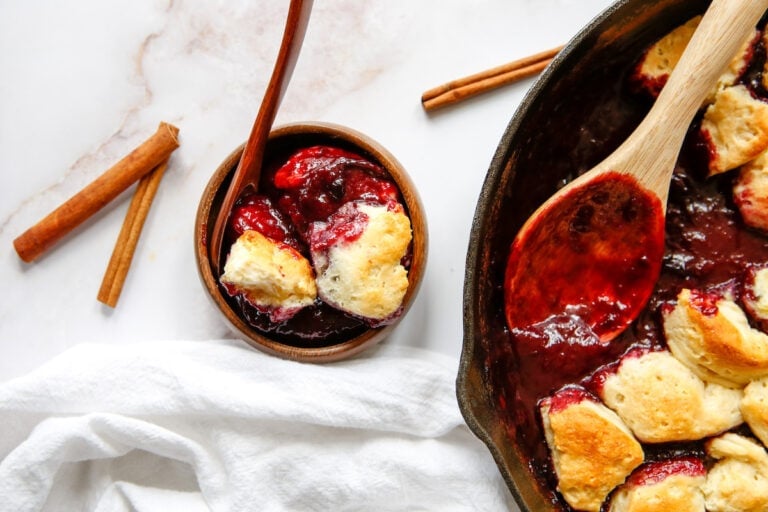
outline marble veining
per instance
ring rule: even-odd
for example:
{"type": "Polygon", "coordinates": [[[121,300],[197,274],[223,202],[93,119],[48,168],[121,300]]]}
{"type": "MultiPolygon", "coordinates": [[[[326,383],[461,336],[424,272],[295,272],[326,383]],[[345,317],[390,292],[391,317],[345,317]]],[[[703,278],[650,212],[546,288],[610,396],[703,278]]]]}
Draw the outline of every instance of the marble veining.
{"type": "MultiPolygon", "coordinates": [[[[61,2],[0,2],[0,271],[0,380],[23,375],[65,349],[82,342],[124,344],[145,340],[226,338],[232,335],[209,303],[196,276],[191,234],[197,202],[212,171],[247,136],[270,74],[281,35],[288,2],[269,0],[128,0],[61,2]],[[161,120],[179,126],[181,146],[174,154],[148,218],[120,301],[114,311],[97,302],[95,297],[131,196],[132,188],[33,264],[23,264],[14,252],[11,240],[107,169],[152,133],[161,120]]],[[[418,102],[422,91],[439,84],[565,42],[611,2],[607,0],[424,0],[417,2],[398,0],[315,0],[305,44],[276,122],[319,120],[348,125],[374,137],[399,158],[419,186],[430,226],[430,260],[420,296],[409,315],[387,342],[435,350],[458,358],[461,345],[461,296],[466,245],[477,196],[493,152],[510,118],[532,81],[528,80],[435,114],[425,115],[418,102]]]]}

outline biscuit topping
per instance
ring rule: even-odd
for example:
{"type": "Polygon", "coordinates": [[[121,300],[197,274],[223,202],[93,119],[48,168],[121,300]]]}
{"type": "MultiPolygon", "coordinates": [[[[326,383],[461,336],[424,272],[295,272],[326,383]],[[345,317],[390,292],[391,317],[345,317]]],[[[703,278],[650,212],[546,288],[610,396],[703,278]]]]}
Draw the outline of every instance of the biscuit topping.
{"type": "Polygon", "coordinates": [[[408,287],[407,271],[401,263],[407,252],[411,237],[410,221],[400,208],[394,211],[385,206],[360,203],[347,203],[326,222],[315,222],[309,228],[310,247],[313,263],[318,273],[317,282],[319,294],[326,302],[341,310],[370,320],[373,324],[391,317],[399,309],[408,287]]]}

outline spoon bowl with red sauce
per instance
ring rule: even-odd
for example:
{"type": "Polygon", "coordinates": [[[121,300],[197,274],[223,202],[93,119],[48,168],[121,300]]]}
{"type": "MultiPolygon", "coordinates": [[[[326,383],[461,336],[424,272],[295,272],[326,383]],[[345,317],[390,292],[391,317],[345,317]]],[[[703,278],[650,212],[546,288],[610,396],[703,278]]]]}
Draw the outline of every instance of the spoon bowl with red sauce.
{"type": "Polygon", "coordinates": [[[223,245],[221,261],[226,261],[228,249],[243,231],[256,228],[266,236],[283,244],[300,248],[296,233],[329,216],[337,220],[314,245],[318,247],[356,236],[356,218],[336,213],[343,204],[360,198],[378,203],[400,203],[410,221],[412,238],[402,264],[407,268],[408,285],[400,306],[395,314],[379,322],[365,321],[318,301],[285,320],[280,310],[266,314],[228,290],[210,256],[210,238],[216,216],[223,201],[243,150],[243,145],[233,151],[217,169],[204,190],[198,209],[195,226],[195,250],[199,275],[207,294],[234,332],[253,347],[284,358],[310,362],[331,362],[355,355],[385,338],[405,315],[415,299],[423,277],[427,256],[427,226],[422,204],[415,186],[403,167],[389,151],[362,133],[340,125],[313,122],[284,125],[271,131],[265,147],[263,165],[257,194],[242,196],[235,205],[223,245]],[[333,162],[318,180],[299,183],[310,168],[333,162]],[[299,201],[302,209],[294,211],[299,201]],[[279,194],[280,207],[275,206],[279,194]],[[290,191],[278,194],[278,189],[290,191]]]}

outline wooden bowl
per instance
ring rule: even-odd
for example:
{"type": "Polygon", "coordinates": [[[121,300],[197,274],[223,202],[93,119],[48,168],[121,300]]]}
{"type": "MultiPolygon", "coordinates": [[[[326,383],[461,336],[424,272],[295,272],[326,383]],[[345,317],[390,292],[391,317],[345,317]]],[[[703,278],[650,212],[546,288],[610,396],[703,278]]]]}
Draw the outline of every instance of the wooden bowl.
{"type": "Polygon", "coordinates": [[[271,131],[265,154],[265,166],[277,155],[285,157],[293,150],[317,144],[332,145],[353,151],[382,166],[391,176],[399,188],[411,222],[413,235],[411,264],[408,272],[409,284],[403,303],[403,311],[393,323],[375,328],[369,328],[352,338],[340,342],[310,347],[293,345],[271,337],[256,329],[243,319],[230,302],[211,266],[207,242],[214,223],[214,218],[228,186],[243,149],[244,144],[234,150],[216,170],[204,191],[198,208],[195,225],[195,251],[199,276],[209,297],[236,334],[253,347],[283,358],[307,362],[332,362],[352,356],[377,343],[387,336],[404,316],[417,295],[424,273],[427,257],[428,237],[426,219],[421,201],[413,182],[397,159],[380,145],[361,133],[338,125],[323,123],[302,123],[283,126],[271,131]]]}
{"type": "MultiPolygon", "coordinates": [[[[628,69],[648,45],[691,17],[704,11],[708,2],[701,0],[619,0],[596,18],[575,36],[534,84],[511,119],[493,157],[477,203],[468,249],[464,288],[463,345],[457,382],[457,395],[460,408],[469,427],[487,446],[518,505],[524,511],[560,511],[569,509],[533,477],[514,432],[504,420],[517,411],[503,411],[495,385],[504,376],[495,374],[513,354],[500,354],[495,350],[509,338],[503,313],[503,280],[508,249],[518,230],[535,209],[578,171],[587,170],[607,156],[634,128],[646,112],[621,106],[622,80],[628,69]],[[591,138],[606,141],[575,155],[572,150],[580,142],[591,138]]],[[[510,364],[505,370],[514,371],[510,364]]]]}

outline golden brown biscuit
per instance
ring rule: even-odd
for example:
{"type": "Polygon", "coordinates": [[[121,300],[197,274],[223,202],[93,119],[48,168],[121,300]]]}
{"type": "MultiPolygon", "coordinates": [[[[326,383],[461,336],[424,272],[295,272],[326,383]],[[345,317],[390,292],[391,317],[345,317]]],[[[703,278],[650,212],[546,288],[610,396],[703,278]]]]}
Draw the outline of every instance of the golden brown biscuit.
{"type": "Polygon", "coordinates": [[[308,260],[292,247],[276,242],[256,231],[248,230],[241,235],[232,246],[224,268],[224,274],[219,278],[231,294],[241,293],[252,305],[269,313],[273,321],[281,321],[291,317],[300,309],[313,303],[317,294],[313,271],[308,260]]]}
{"type": "Polygon", "coordinates": [[[709,104],[715,101],[716,94],[728,87],[735,85],[739,79],[744,75],[750,64],[754,55],[755,49],[761,38],[761,32],[756,29],[747,38],[736,55],[731,61],[725,71],[719,77],[716,85],[713,90],[705,101],[705,104],[709,104]]]}
{"type": "Polygon", "coordinates": [[[663,313],[663,326],[667,343],[673,355],[705,381],[729,387],[743,387],[751,380],[768,376],[768,335],[751,327],[743,310],[733,301],[707,293],[683,289],[678,296],[677,305],[663,313]]]}
{"type": "Polygon", "coordinates": [[[701,487],[706,482],[706,469],[702,460],[694,457],[681,457],[671,459],[646,463],[639,467],[612,496],[608,512],[705,512],[705,502],[701,487]]]}
{"type": "Polygon", "coordinates": [[[643,349],[635,349],[623,357],[615,371],[606,372],[599,391],[600,399],[618,414],[641,442],[654,443],[697,440],[723,432],[742,423],[739,405],[742,394],[740,390],[727,388],[713,383],[705,383],[667,351],[651,351],[643,349]]]}
{"type": "Polygon", "coordinates": [[[337,308],[365,319],[384,320],[395,314],[400,307],[408,287],[408,274],[401,262],[407,252],[412,236],[410,221],[402,209],[392,210],[386,206],[361,203],[347,203],[326,223],[314,223],[311,229],[310,239],[315,240],[336,229],[336,225],[354,226],[361,231],[353,240],[340,240],[321,250],[314,249],[321,244],[311,242],[313,263],[317,274],[318,293],[323,300],[337,308]]]}
{"type": "MultiPolygon", "coordinates": [[[[768,59],[764,63],[762,78],[762,85],[768,90],[768,59]]],[[[763,34],[762,40],[765,47],[768,47],[768,31],[765,31],[763,34]]]]}
{"type": "Polygon", "coordinates": [[[684,24],[676,28],[654,43],[643,55],[634,72],[633,79],[639,86],[654,97],[658,95],[681,56],[701,20],[702,16],[696,16],[684,24]]]}
{"type": "Polygon", "coordinates": [[[546,438],[558,479],[558,489],[567,503],[576,510],[597,512],[610,492],[623,481],[644,459],[642,447],[619,417],[583,388],[575,386],[568,386],[542,401],[540,408],[546,438]]]}
{"type": "Polygon", "coordinates": [[[709,105],[705,111],[700,130],[701,137],[709,147],[710,156],[708,166],[710,175],[722,173],[736,168],[754,159],[768,148],[768,104],[754,97],[744,85],[736,85],[723,89],[717,93],[713,104],[709,105]]]}
{"type": "Polygon", "coordinates": [[[764,151],[755,159],[742,166],[734,183],[733,192],[733,198],[745,224],[751,227],[768,232],[768,151],[764,151]]]}
{"type": "Polygon", "coordinates": [[[708,441],[706,446],[707,454],[718,461],[709,471],[703,489],[708,512],[765,512],[768,508],[768,454],[760,444],[749,438],[733,433],[728,433],[708,441]]]}
{"type": "MultiPolygon", "coordinates": [[[[632,79],[640,88],[654,97],[658,95],[681,56],[701,20],[701,16],[697,16],[670,32],[655,43],[647,50],[636,67],[632,79]]],[[[755,30],[744,43],[734,58],[719,79],[716,85],[704,103],[706,105],[712,103],[717,92],[729,86],[734,85],[748,67],[754,52],[754,48],[760,38],[760,32],[755,30]]]]}
{"type": "Polygon", "coordinates": [[[744,293],[742,299],[744,304],[745,310],[754,323],[764,332],[768,332],[768,267],[763,268],[752,268],[747,271],[744,286],[744,293]]]}
{"type": "Polygon", "coordinates": [[[745,421],[749,426],[753,433],[761,440],[764,445],[768,445],[768,378],[753,380],[746,386],[740,407],[745,421]]]}

